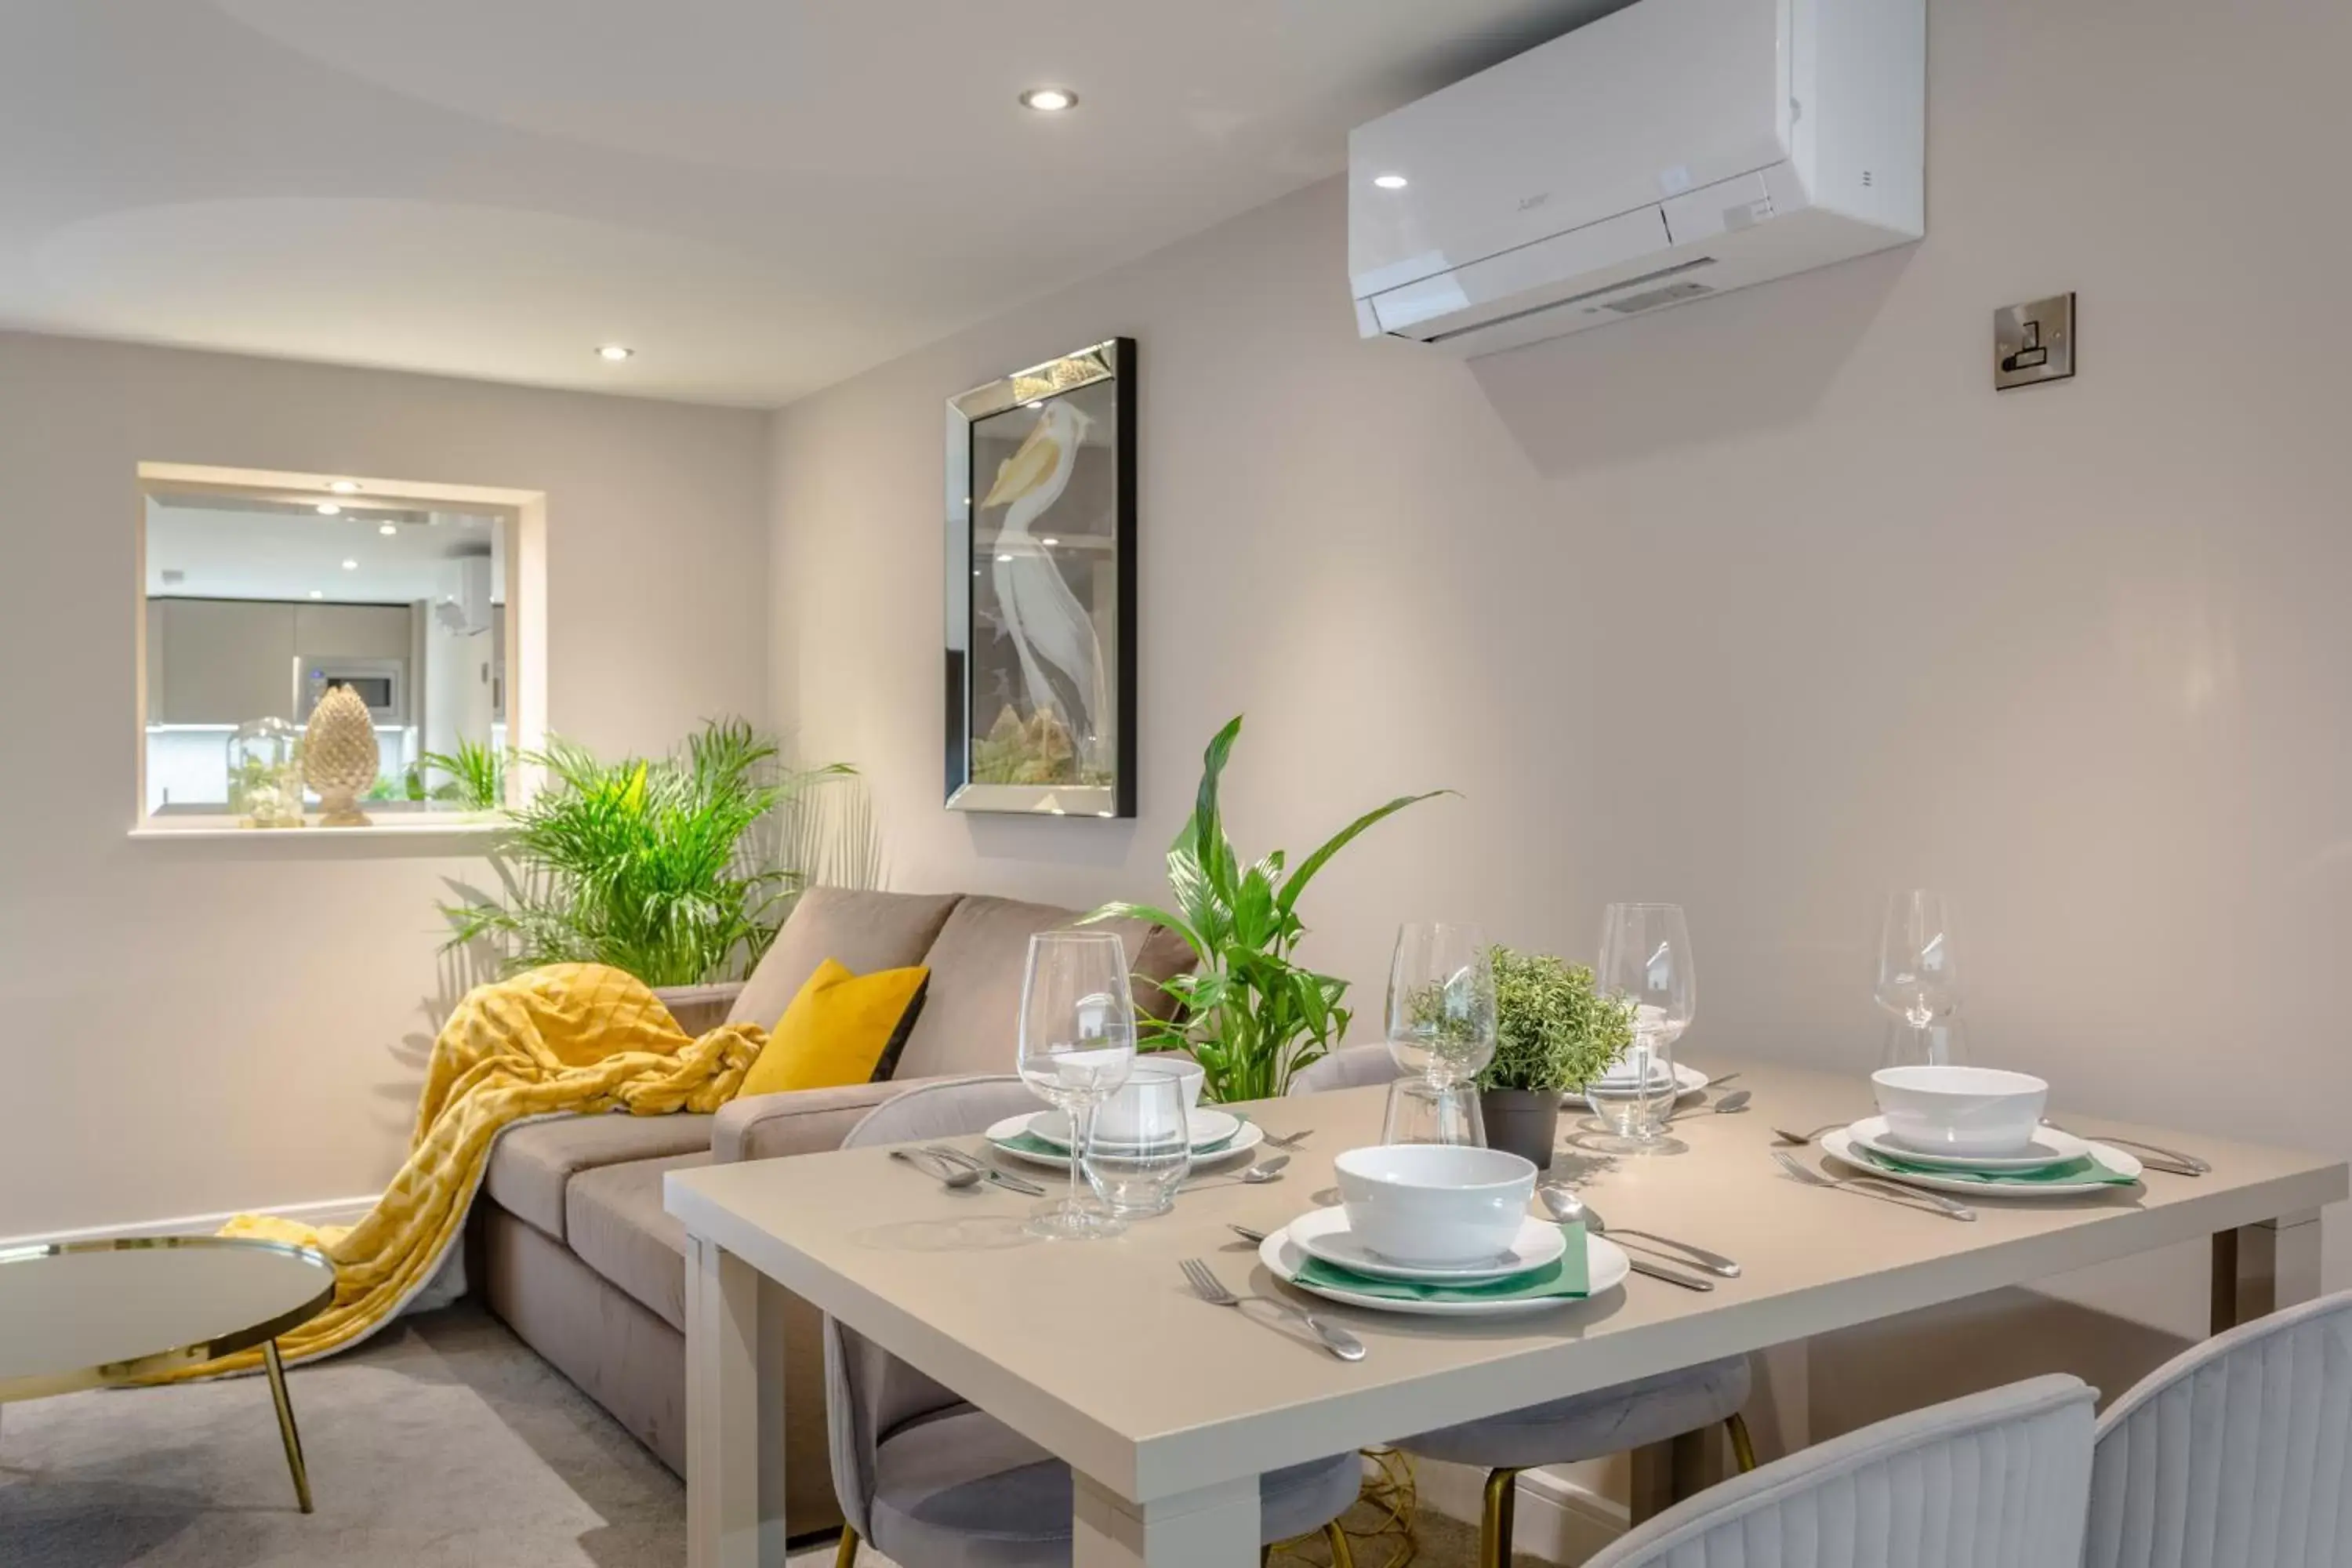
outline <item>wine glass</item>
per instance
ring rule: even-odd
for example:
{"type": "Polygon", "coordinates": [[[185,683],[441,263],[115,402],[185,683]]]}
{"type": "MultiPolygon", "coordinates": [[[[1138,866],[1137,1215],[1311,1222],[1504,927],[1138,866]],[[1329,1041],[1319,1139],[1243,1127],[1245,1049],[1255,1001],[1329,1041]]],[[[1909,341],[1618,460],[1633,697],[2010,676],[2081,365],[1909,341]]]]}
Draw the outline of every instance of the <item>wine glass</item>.
{"type": "Polygon", "coordinates": [[[1605,912],[1595,984],[1602,994],[1617,997],[1632,1009],[1633,1039],[1618,1063],[1586,1087],[1586,1100],[1616,1134],[1621,1152],[1636,1152],[1660,1143],[1679,1091],[1673,1065],[1673,1047],[1696,1015],[1696,979],[1693,952],[1683,910],[1674,903],[1612,903],[1605,912]]]}
{"type": "Polygon", "coordinates": [[[1496,1000],[1489,948],[1475,925],[1415,922],[1401,926],[1393,954],[1387,1003],[1387,1043],[1400,1070],[1440,1086],[1466,1084],[1491,1060],[1496,1051],[1496,1000]]]}
{"type": "Polygon", "coordinates": [[[1958,1004],[1955,945],[1948,900],[1928,889],[1911,889],[1888,895],[1883,918],[1874,996],[1879,1005],[1906,1026],[1914,1038],[1888,1048],[1918,1062],[1935,1059],[1931,1028],[1940,1019],[1949,1017],[1958,1004]]]}
{"type": "Polygon", "coordinates": [[[1096,1106],[1127,1082],[1137,1049],[1135,1016],[1124,943],[1115,932],[1058,931],[1035,933],[1030,940],[1019,1026],[1019,1073],[1031,1090],[1067,1114],[1072,1127],[1068,1198],[1041,1206],[1029,1222],[1030,1232],[1052,1239],[1080,1239],[1117,1234],[1124,1226],[1118,1216],[1082,1197],[1083,1165],[1096,1106]]]}

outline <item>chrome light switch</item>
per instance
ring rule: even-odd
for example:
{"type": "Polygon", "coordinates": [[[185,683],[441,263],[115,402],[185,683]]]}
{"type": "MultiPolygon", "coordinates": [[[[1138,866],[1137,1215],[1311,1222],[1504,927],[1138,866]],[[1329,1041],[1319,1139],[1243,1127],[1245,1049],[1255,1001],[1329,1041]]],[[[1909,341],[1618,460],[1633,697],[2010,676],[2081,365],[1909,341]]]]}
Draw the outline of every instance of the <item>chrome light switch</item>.
{"type": "Polygon", "coordinates": [[[2075,368],[2074,293],[2070,292],[1996,310],[1994,366],[1996,389],[2004,389],[2073,377],[2075,368]]]}

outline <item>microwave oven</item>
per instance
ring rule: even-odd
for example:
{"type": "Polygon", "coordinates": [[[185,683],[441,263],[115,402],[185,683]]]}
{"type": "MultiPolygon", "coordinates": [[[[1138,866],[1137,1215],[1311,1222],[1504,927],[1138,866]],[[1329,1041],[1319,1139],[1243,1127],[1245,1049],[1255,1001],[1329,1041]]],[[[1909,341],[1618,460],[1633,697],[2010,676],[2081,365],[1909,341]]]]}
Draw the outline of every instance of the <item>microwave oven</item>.
{"type": "Polygon", "coordinates": [[[352,688],[367,707],[373,722],[379,726],[405,726],[408,721],[406,660],[395,658],[359,658],[298,656],[295,666],[297,723],[305,723],[329,687],[339,684],[352,688]]]}

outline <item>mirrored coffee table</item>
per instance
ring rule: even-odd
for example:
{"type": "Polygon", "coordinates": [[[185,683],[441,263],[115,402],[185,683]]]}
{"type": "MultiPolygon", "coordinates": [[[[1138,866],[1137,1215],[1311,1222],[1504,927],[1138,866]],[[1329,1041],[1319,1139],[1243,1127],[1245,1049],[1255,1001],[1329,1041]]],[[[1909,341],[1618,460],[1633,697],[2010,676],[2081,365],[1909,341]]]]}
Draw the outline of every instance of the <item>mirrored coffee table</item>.
{"type": "Polygon", "coordinates": [[[331,1260],[315,1249],[247,1238],[168,1237],[0,1247],[0,1404],[130,1382],[194,1365],[257,1345],[262,1348],[273,1403],[300,1511],[313,1510],[308,1476],[275,1339],[322,1311],[334,1300],[335,1272],[331,1260]]]}

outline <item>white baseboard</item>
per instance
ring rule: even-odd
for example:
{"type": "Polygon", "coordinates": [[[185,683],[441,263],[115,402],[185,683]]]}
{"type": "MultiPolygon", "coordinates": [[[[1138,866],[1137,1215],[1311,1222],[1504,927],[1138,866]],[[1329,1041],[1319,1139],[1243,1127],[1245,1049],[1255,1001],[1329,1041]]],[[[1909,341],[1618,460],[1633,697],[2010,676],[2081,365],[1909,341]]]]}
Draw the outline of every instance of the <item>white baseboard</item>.
{"type": "Polygon", "coordinates": [[[260,1205],[251,1208],[48,1233],[0,1237],[0,1248],[173,1235],[210,1235],[240,1213],[264,1213],[319,1226],[353,1224],[376,1205],[377,1194],[279,1205],[260,1205]]]}
{"type": "MultiPolygon", "coordinates": [[[[1578,1565],[1629,1530],[1627,1506],[1596,1493],[1555,1472],[1538,1469],[1520,1474],[1513,1534],[1514,1552],[1555,1564],[1578,1565]]],[[[1417,1458],[1413,1462],[1420,1505],[1475,1526],[1483,1514],[1486,1473],[1473,1468],[1417,1458]]]]}

